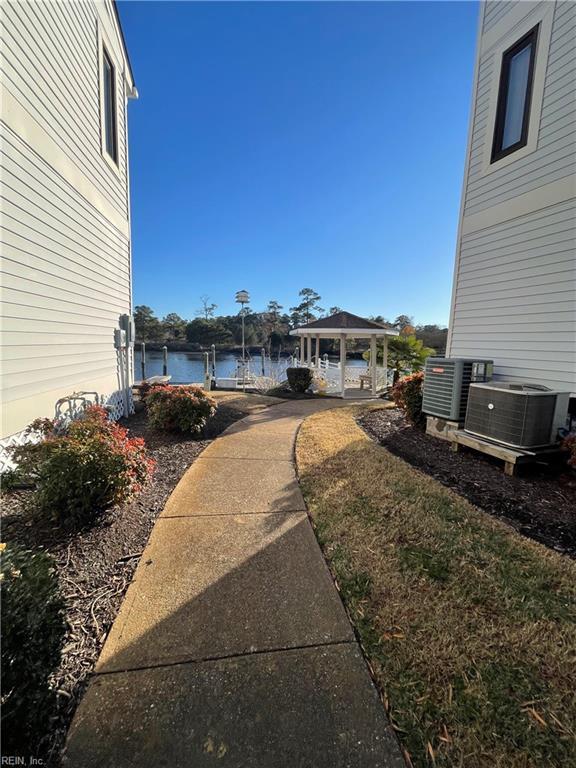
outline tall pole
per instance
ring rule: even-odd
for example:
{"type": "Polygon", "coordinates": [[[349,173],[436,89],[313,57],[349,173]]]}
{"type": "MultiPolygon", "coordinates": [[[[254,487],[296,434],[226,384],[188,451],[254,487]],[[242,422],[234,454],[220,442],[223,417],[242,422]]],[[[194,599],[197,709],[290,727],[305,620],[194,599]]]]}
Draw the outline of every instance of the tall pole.
{"type": "Polygon", "coordinates": [[[245,391],[246,378],[245,373],[246,369],[245,350],[245,305],[249,303],[250,299],[248,292],[245,289],[237,292],[235,298],[236,302],[241,304],[242,337],[242,375],[243,391],[245,391]]]}
{"type": "Polygon", "coordinates": [[[245,360],[245,320],[244,307],[243,305],[241,310],[242,318],[242,361],[244,364],[245,360]]]}

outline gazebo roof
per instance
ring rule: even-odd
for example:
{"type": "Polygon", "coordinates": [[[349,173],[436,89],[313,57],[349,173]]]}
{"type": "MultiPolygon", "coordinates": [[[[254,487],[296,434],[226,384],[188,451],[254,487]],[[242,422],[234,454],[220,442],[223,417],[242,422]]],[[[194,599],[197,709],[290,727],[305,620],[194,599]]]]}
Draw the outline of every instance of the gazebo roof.
{"type": "Polygon", "coordinates": [[[290,332],[293,335],[315,335],[324,336],[345,334],[351,336],[373,336],[398,335],[398,331],[375,322],[345,311],[340,311],[330,316],[321,318],[304,325],[290,332]]]}

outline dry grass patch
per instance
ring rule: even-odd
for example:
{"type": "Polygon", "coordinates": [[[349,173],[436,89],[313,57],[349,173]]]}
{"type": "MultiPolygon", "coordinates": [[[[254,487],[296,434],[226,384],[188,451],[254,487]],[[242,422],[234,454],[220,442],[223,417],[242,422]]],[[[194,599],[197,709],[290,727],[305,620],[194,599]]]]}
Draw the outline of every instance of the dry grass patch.
{"type": "Polygon", "coordinates": [[[372,441],[356,424],[357,407],[321,412],[304,421],[297,440],[297,462],[303,489],[320,541],[389,708],[390,716],[413,766],[465,766],[471,768],[544,768],[576,766],[576,563],[521,536],[372,441]]]}

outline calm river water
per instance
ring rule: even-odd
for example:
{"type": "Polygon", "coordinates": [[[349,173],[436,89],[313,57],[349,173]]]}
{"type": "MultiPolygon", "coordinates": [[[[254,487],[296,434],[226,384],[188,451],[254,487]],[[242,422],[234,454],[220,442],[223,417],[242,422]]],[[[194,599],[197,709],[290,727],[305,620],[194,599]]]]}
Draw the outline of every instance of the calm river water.
{"type": "MultiPolygon", "coordinates": [[[[202,382],[204,374],[204,354],[197,352],[178,352],[168,351],[168,373],[172,378],[172,383],[181,383],[202,382]]],[[[237,357],[230,353],[216,353],[216,377],[234,376],[237,357]]],[[[162,351],[146,350],[146,376],[162,375],[162,351]]],[[[141,353],[137,346],[134,353],[135,363],[135,369],[134,373],[136,381],[141,378],[141,353]]],[[[258,354],[252,357],[251,370],[256,374],[261,374],[261,358],[258,354]]],[[[277,369],[278,363],[266,358],[265,365],[266,375],[271,375],[271,369],[277,369]]],[[[364,360],[351,359],[347,361],[347,365],[364,367],[368,364],[364,360]]],[[[286,363],[285,359],[279,363],[283,371],[286,363]]]]}

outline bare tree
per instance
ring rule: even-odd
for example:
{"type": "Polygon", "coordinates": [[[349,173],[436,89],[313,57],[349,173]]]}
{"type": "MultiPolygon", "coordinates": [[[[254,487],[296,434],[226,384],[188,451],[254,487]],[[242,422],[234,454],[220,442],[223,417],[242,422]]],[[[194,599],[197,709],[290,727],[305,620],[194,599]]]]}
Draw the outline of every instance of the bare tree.
{"type": "Polygon", "coordinates": [[[202,303],[202,307],[196,310],[196,314],[199,316],[203,316],[206,321],[214,317],[217,306],[215,303],[211,303],[209,295],[201,295],[200,299],[202,303]]]}

